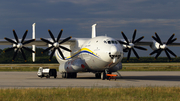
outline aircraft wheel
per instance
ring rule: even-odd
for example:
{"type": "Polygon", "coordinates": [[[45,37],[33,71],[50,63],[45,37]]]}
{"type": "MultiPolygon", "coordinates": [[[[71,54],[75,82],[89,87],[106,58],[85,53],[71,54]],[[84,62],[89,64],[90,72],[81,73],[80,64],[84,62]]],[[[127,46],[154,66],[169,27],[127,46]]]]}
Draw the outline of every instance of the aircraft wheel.
{"type": "Polygon", "coordinates": [[[97,78],[101,78],[101,73],[96,73],[95,76],[97,78]]]}
{"type": "Polygon", "coordinates": [[[77,77],[77,73],[75,72],[73,73],[66,73],[67,78],[76,78],[77,77]]]}
{"type": "Polygon", "coordinates": [[[62,78],[66,78],[67,77],[66,74],[68,74],[64,72],[63,74],[62,72],[62,78]]]}
{"type": "Polygon", "coordinates": [[[101,79],[104,80],[107,78],[107,77],[105,72],[104,71],[101,75],[101,79]]]}
{"type": "Polygon", "coordinates": [[[72,78],[71,73],[66,73],[66,78],[71,78],[71,76],[72,78]]]}
{"type": "Polygon", "coordinates": [[[72,73],[72,78],[76,78],[77,77],[77,73],[72,73]]]}

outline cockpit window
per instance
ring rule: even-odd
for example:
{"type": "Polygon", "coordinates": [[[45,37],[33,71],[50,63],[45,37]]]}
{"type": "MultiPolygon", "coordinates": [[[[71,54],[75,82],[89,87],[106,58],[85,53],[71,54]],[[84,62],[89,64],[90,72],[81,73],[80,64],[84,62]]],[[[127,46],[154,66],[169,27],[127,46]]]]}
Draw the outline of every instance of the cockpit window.
{"type": "Polygon", "coordinates": [[[111,44],[111,41],[108,41],[108,44],[111,44]]]}
{"type": "Polygon", "coordinates": [[[118,42],[113,40],[109,41],[104,41],[104,43],[109,44],[118,44],[118,42]]]}
{"type": "Polygon", "coordinates": [[[116,40],[115,43],[116,44],[118,44],[116,40]]]}

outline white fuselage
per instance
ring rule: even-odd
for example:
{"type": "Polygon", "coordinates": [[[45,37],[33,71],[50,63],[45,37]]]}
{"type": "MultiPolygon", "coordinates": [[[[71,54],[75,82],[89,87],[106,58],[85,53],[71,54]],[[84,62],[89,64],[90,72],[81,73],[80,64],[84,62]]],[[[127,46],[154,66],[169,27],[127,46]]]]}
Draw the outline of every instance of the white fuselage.
{"type": "MultiPolygon", "coordinates": [[[[102,71],[107,68],[111,68],[115,66],[119,63],[120,63],[123,57],[123,49],[119,42],[114,39],[110,37],[104,36],[98,36],[100,37],[96,37],[88,39],[77,39],[77,41],[72,50],[72,45],[71,47],[72,53],[71,51],[70,56],[65,56],[66,58],[66,60],[62,60],[62,59],[58,52],[56,50],[56,57],[60,65],[64,65],[65,66],[60,66],[60,72],[67,72],[67,68],[66,70],[67,65],[65,65],[66,63],[71,62],[71,63],[77,59],[80,59],[86,63],[82,63],[85,68],[86,69],[94,71],[102,71]]],[[[80,70],[75,72],[77,72],[84,71],[81,69],[77,69],[80,70]]],[[[73,68],[73,66],[71,66],[69,67],[73,68]]],[[[81,66],[78,68],[81,68],[82,64],[81,66]]],[[[70,70],[69,72],[71,72],[70,70]]]]}

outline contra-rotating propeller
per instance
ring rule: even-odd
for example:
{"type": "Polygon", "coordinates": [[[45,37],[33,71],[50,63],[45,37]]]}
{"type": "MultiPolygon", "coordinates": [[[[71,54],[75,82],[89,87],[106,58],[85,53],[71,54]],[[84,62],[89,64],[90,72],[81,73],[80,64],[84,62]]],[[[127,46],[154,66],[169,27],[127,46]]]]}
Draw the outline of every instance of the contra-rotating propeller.
{"type": "Polygon", "coordinates": [[[56,40],[55,40],[54,36],[50,30],[48,30],[49,33],[53,41],[53,42],[50,41],[46,39],[42,38],[40,38],[41,40],[49,44],[51,44],[51,46],[43,51],[44,52],[40,52],[43,54],[45,52],[51,50],[49,49],[53,49],[51,54],[50,55],[49,61],[51,61],[53,55],[54,55],[56,48],[58,50],[62,58],[65,60],[64,56],[61,50],[59,49],[61,48],[67,51],[71,52],[71,50],[67,49],[67,48],[60,45],[61,44],[67,41],[72,38],[71,36],[65,39],[58,43],[58,42],[61,37],[63,30],[61,30],[56,40]]]}
{"type": "Polygon", "coordinates": [[[155,50],[149,54],[152,55],[155,53],[157,53],[155,57],[155,59],[157,59],[159,55],[160,55],[163,50],[164,50],[169,60],[172,61],[171,57],[170,57],[169,53],[176,57],[177,57],[176,54],[169,49],[168,50],[167,45],[171,44],[176,40],[178,39],[176,38],[173,39],[173,38],[175,34],[172,34],[172,35],[168,40],[166,43],[167,44],[163,44],[157,33],[155,32],[156,37],[152,36],[153,39],[160,44],[159,47],[159,49],[155,50]]]}
{"type": "Polygon", "coordinates": [[[26,60],[27,62],[26,57],[23,50],[24,49],[31,52],[36,53],[30,49],[26,47],[24,47],[24,45],[32,42],[36,40],[35,39],[27,40],[29,41],[24,41],[26,37],[28,30],[26,30],[22,38],[21,42],[20,42],[16,33],[14,29],[13,31],[14,37],[15,37],[15,41],[11,39],[5,37],[4,39],[12,43],[13,45],[14,43],[13,47],[9,48],[2,52],[7,52],[15,49],[15,53],[14,53],[12,61],[14,61],[14,60],[16,56],[18,51],[20,51],[21,52],[23,57],[25,61],[26,63],[26,60]]]}
{"type": "Polygon", "coordinates": [[[122,44],[126,45],[125,51],[126,50],[128,50],[127,62],[128,62],[131,54],[131,50],[133,50],[134,53],[137,58],[140,59],[137,53],[134,48],[136,48],[142,50],[146,50],[148,49],[138,46],[135,45],[136,43],[141,41],[144,37],[144,36],[141,37],[136,40],[135,41],[136,31],[137,31],[135,28],[134,33],[135,34],[133,34],[131,42],[130,43],[126,36],[123,32],[121,32],[123,36],[123,38],[124,38],[126,42],[120,41],[118,41],[122,44]]]}

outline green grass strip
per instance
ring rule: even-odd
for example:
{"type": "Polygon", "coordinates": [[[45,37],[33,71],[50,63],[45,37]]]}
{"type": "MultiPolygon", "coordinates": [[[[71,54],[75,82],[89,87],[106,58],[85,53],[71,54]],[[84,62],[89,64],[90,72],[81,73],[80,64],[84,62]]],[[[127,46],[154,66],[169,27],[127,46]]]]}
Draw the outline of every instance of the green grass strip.
{"type": "Polygon", "coordinates": [[[13,88],[9,89],[0,89],[0,101],[118,101],[122,100],[129,101],[175,101],[179,100],[180,94],[180,87],[131,87],[129,88],[43,88],[45,89],[37,88],[27,88],[17,89],[13,88]]]}

